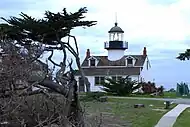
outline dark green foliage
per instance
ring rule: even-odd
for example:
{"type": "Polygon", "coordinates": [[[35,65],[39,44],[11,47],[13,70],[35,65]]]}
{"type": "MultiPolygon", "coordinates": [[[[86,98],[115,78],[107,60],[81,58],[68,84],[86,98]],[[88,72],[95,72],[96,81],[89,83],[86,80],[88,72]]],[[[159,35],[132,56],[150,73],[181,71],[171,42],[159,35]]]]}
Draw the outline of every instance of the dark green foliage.
{"type": "Polygon", "coordinates": [[[189,95],[189,91],[188,84],[181,82],[182,83],[177,83],[177,95],[181,96],[184,95],[189,95]]]}
{"type": "Polygon", "coordinates": [[[162,96],[164,95],[164,88],[165,87],[161,86],[157,88],[157,91],[161,97],[162,96]]]}
{"type": "Polygon", "coordinates": [[[24,44],[29,43],[31,43],[31,41],[35,41],[51,45],[58,45],[57,40],[58,42],[61,38],[65,37],[70,34],[71,29],[78,27],[84,26],[85,27],[89,27],[96,24],[96,21],[82,21],[80,20],[86,17],[82,15],[87,12],[87,10],[85,6],[84,8],[80,8],[77,12],[73,13],[68,13],[64,7],[63,12],[53,13],[49,11],[46,11],[45,14],[44,18],[40,19],[36,19],[31,17],[24,13],[20,13],[21,18],[15,17],[10,17],[10,19],[8,19],[0,18],[2,19],[8,23],[9,24],[2,24],[0,25],[0,29],[4,29],[4,31],[6,34],[7,38],[9,38],[13,40],[17,40],[19,42],[24,44]]]}
{"type": "Polygon", "coordinates": [[[168,92],[175,92],[177,91],[173,88],[172,87],[169,91],[168,89],[168,92]]]}
{"type": "Polygon", "coordinates": [[[105,79],[108,81],[105,81],[103,84],[102,82],[103,88],[101,89],[109,94],[121,96],[125,96],[129,95],[135,90],[139,88],[141,86],[136,82],[138,81],[132,81],[128,78],[130,77],[128,76],[125,78],[120,78],[120,79],[116,81],[110,78],[105,79]]]}
{"type": "Polygon", "coordinates": [[[178,55],[177,59],[185,61],[186,59],[189,60],[190,58],[190,49],[188,49],[183,53],[179,53],[179,57],[178,55]]]}
{"type": "Polygon", "coordinates": [[[84,101],[93,101],[94,100],[99,101],[100,97],[102,97],[106,95],[106,93],[104,92],[87,92],[85,96],[81,97],[81,100],[84,101]]]}

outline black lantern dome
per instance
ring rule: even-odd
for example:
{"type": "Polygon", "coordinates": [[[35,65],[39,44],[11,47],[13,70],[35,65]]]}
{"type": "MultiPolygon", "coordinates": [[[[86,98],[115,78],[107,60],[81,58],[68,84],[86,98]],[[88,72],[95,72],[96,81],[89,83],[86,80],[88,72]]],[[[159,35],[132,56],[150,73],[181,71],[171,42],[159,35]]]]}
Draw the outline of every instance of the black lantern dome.
{"type": "Polygon", "coordinates": [[[120,33],[124,33],[124,31],[119,27],[117,22],[116,22],[114,27],[111,28],[109,32],[108,30],[108,33],[112,33],[116,32],[120,33]]]}

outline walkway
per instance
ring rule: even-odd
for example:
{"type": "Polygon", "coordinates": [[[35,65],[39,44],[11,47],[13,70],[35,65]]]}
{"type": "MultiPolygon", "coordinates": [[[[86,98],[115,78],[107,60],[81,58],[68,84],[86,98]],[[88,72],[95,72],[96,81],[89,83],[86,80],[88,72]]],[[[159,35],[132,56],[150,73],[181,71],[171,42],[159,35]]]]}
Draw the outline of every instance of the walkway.
{"type": "Polygon", "coordinates": [[[174,124],[177,118],[186,108],[190,107],[190,105],[182,104],[177,105],[174,109],[173,109],[164,115],[159,121],[155,127],[172,127],[174,124]]]}

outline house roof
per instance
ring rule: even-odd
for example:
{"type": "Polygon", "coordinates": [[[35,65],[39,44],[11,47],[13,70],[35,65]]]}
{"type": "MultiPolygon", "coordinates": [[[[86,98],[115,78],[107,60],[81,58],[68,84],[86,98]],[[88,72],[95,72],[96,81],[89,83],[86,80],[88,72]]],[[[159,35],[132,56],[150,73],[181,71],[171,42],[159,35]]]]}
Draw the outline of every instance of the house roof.
{"type": "MultiPolygon", "coordinates": [[[[104,75],[102,76],[109,75],[140,75],[140,67],[120,67],[110,68],[106,67],[108,68],[83,68],[84,74],[87,76],[99,76],[104,75]]],[[[80,75],[79,70],[78,72],[77,70],[75,75],[80,75]]]]}
{"type": "MultiPolygon", "coordinates": [[[[130,56],[134,58],[135,58],[136,62],[135,62],[134,66],[143,66],[146,59],[146,56],[140,55],[127,55],[123,56],[120,60],[114,61],[112,61],[108,60],[108,56],[92,56],[96,58],[97,58],[99,62],[98,62],[97,66],[125,66],[125,59],[130,56]]],[[[88,66],[88,58],[85,58],[85,59],[82,64],[81,66],[83,67],[88,66]]]]}

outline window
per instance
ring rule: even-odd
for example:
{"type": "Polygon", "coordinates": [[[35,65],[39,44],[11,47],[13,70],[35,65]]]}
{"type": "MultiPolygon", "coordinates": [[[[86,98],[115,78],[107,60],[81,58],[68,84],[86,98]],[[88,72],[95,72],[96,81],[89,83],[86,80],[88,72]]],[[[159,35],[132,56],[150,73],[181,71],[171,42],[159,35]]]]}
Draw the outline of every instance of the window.
{"type": "Polygon", "coordinates": [[[120,80],[122,77],[123,76],[117,76],[117,80],[120,80]]]}
{"type": "Polygon", "coordinates": [[[112,80],[116,81],[121,79],[123,77],[121,76],[112,76],[112,80]]]}
{"type": "Polygon", "coordinates": [[[100,84],[104,83],[105,78],[104,77],[100,77],[100,84]]]}
{"type": "Polygon", "coordinates": [[[132,81],[132,78],[128,78],[128,81],[132,81]]]}
{"type": "Polygon", "coordinates": [[[99,86],[104,82],[105,78],[106,77],[102,77],[98,76],[99,77],[95,77],[95,86],[99,86]]]}
{"type": "Polygon", "coordinates": [[[95,85],[98,85],[99,83],[99,77],[95,77],[95,85]]]}
{"type": "Polygon", "coordinates": [[[116,76],[112,76],[112,80],[116,81],[116,79],[117,81],[116,76]]]}
{"type": "Polygon", "coordinates": [[[133,59],[132,58],[128,58],[127,60],[127,64],[133,64],[133,59]]]}
{"type": "Polygon", "coordinates": [[[90,62],[90,66],[95,66],[95,61],[96,63],[95,59],[91,59],[90,62]]]}

